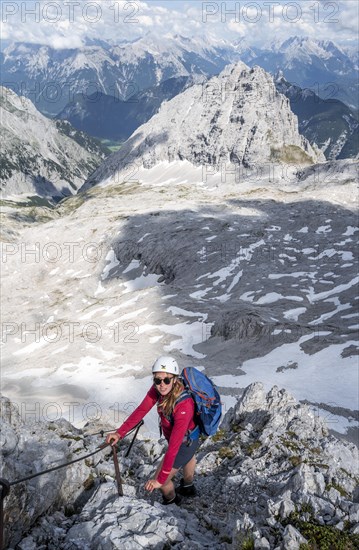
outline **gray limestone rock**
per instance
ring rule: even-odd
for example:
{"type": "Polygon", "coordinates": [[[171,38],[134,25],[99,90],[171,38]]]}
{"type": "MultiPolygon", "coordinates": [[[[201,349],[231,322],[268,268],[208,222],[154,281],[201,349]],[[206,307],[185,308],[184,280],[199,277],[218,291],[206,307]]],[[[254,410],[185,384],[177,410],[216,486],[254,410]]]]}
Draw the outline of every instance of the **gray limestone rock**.
{"type": "Polygon", "coordinates": [[[291,513],[295,511],[295,506],[293,502],[289,499],[285,499],[280,503],[280,507],[279,512],[281,517],[284,518],[288,517],[291,513]]]}
{"type": "MultiPolygon", "coordinates": [[[[207,440],[199,450],[196,483],[198,495],[192,499],[184,499],[179,507],[175,505],[164,507],[156,494],[148,495],[142,487],[156,465],[151,459],[155,446],[152,441],[139,437],[130,460],[123,459],[122,469],[124,497],[118,499],[112,463],[106,454],[91,467],[95,474],[94,490],[82,503],[80,512],[67,519],[61,511],[51,514],[50,505],[59,507],[77,496],[75,485],[64,490],[60,477],[46,487],[48,498],[46,506],[32,484],[28,483],[26,500],[22,501],[15,491],[9,500],[14,508],[27,514],[17,528],[8,531],[16,542],[26,529],[28,535],[21,542],[25,550],[32,550],[32,544],[47,544],[46,549],[81,550],[139,548],[165,549],[168,545],[179,550],[197,548],[234,549],[246,543],[262,548],[298,549],[305,539],[290,522],[292,513],[298,513],[303,520],[336,527],[342,531],[345,520],[357,525],[359,518],[359,505],[351,499],[359,474],[354,446],[327,435],[321,419],[313,414],[308,406],[299,404],[289,393],[274,387],[267,393],[261,384],[255,383],[246,388],[236,404],[225,416],[218,439],[207,440]],[[349,458],[348,471],[342,468],[341,456],[349,458]],[[333,454],[328,454],[328,444],[333,454]]],[[[80,430],[73,430],[68,422],[60,422],[49,431],[47,424],[34,430],[32,437],[41,440],[44,447],[48,441],[59,451],[66,440],[66,448],[82,450],[84,439],[80,430]]],[[[26,458],[41,467],[41,459],[33,454],[28,430],[15,415],[4,433],[9,434],[3,441],[6,456],[20,460],[12,444],[17,441],[15,449],[29,442],[26,458]]],[[[79,468],[76,475],[85,477],[89,474],[79,468]]],[[[45,461],[54,460],[51,452],[45,461]]],[[[161,445],[156,451],[160,455],[161,445]]]]}
{"type": "MultiPolygon", "coordinates": [[[[81,432],[64,419],[56,423],[48,423],[32,422],[26,424],[8,399],[2,396],[0,403],[0,411],[2,426],[0,476],[12,482],[61,463],[69,462],[79,451],[86,455],[86,449],[81,432]]],[[[69,501],[75,501],[84,491],[83,482],[91,475],[91,470],[83,460],[65,469],[60,470],[32,479],[26,483],[14,484],[4,502],[5,541],[10,541],[14,544],[20,541],[22,534],[31,527],[38,517],[55,509],[69,501]]],[[[30,540],[25,543],[30,545],[30,540]]]]}
{"type": "Polygon", "coordinates": [[[284,531],[283,536],[283,541],[282,550],[299,550],[301,544],[306,544],[307,540],[300,534],[298,530],[291,525],[287,525],[284,531]]]}
{"type": "Polygon", "coordinates": [[[316,473],[313,467],[309,466],[305,464],[301,464],[294,475],[290,481],[290,486],[294,492],[300,492],[302,495],[307,493],[314,494],[320,496],[322,495],[325,489],[325,483],[324,476],[321,472],[316,473]]]}
{"type": "Polygon", "coordinates": [[[271,547],[269,541],[264,537],[260,538],[262,539],[256,539],[254,543],[254,549],[257,550],[270,550],[271,547]]]}

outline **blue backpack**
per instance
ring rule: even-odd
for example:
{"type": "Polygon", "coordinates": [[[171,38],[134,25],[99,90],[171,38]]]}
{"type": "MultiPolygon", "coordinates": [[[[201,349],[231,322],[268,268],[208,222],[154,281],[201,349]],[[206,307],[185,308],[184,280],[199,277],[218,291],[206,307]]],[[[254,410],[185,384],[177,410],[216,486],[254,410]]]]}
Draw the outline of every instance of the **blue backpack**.
{"type": "Polygon", "coordinates": [[[189,439],[198,439],[199,435],[203,435],[206,437],[214,435],[218,428],[222,413],[222,408],[219,394],[216,388],[210,379],[203,373],[193,367],[185,367],[181,373],[181,377],[185,390],[179,397],[176,404],[191,396],[195,404],[195,413],[194,420],[196,424],[196,428],[189,434],[189,439]]]}

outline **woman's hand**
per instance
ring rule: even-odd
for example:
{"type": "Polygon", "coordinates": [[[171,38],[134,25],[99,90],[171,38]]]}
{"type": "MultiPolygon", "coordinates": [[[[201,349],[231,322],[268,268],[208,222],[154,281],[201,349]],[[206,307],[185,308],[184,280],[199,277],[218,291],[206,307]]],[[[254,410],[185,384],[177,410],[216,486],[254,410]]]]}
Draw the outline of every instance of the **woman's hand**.
{"type": "Polygon", "coordinates": [[[108,434],[106,438],[106,443],[110,443],[112,447],[113,446],[116,445],[121,438],[118,432],[112,432],[108,434]],[[112,442],[113,440],[113,444],[112,442]]]}
{"type": "Polygon", "coordinates": [[[155,479],[151,479],[147,481],[145,485],[145,489],[150,492],[151,492],[155,489],[159,489],[162,485],[155,479]]]}

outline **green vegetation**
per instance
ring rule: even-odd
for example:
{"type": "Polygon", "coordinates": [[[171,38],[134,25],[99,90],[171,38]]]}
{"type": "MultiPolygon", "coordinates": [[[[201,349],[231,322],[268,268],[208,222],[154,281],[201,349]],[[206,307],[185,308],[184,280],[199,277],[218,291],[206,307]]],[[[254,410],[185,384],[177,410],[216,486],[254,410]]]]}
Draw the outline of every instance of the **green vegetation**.
{"type": "Polygon", "coordinates": [[[78,441],[84,439],[80,436],[75,436],[63,434],[61,434],[60,437],[62,439],[67,439],[75,441],[78,441]]]}
{"type": "Polygon", "coordinates": [[[355,477],[357,482],[358,482],[359,485],[359,477],[353,476],[350,472],[345,469],[341,467],[342,468],[339,468],[343,473],[349,477],[355,477]]]}
{"type": "Polygon", "coordinates": [[[289,459],[288,459],[291,464],[293,468],[298,466],[302,463],[302,459],[301,456],[290,456],[289,459]]]}
{"type": "Polygon", "coordinates": [[[331,483],[326,485],[325,489],[328,491],[332,488],[336,489],[340,494],[343,497],[348,497],[348,494],[346,490],[340,485],[334,482],[331,483]]]}
{"type": "Polygon", "coordinates": [[[53,219],[52,215],[46,213],[46,210],[36,207],[32,207],[27,210],[23,211],[15,217],[20,220],[25,222],[34,223],[45,223],[53,219]]]}
{"type": "Polygon", "coordinates": [[[53,211],[56,207],[55,203],[51,202],[51,200],[45,199],[41,197],[29,197],[24,201],[14,201],[7,199],[1,199],[0,203],[2,207],[3,206],[8,206],[11,208],[29,208],[35,206],[48,208],[53,211]]]}
{"type": "Polygon", "coordinates": [[[312,447],[311,449],[310,447],[310,452],[314,454],[320,455],[321,453],[321,449],[317,447],[312,447]]]}
{"type": "Polygon", "coordinates": [[[295,527],[308,541],[308,543],[300,545],[300,550],[354,550],[359,548],[359,536],[342,531],[332,526],[322,525],[315,519],[313,509],[311,504],[303,503],[300,511],[292,512],[283,522],[284,527],[289,524],[295,527]],[[304,521],[302,516],[305,512],[310,515],[309,520],[304,521]]]}
{"type": "Polygon", "coordinates": [[[233,424],[231,425],[231,429],[234,433],[238,433],[243,431],[244,429],[243,427],[238,424],[233,424]]]}
{"type": "Polygon", "coordinates": [[[212,441],[216,442],[221,441],[226,438],[226,431],[223,429],[219,429],[216,434],[212,436],[212,441]]]}
{"type": "Polygon", "coordinates": [[[95,479],[92,473],[91,473],[87,479],[82,484],[85,490],[89,490],[94,486],[95,480],[95,479]]]}
{"type": "Polygon", "coordinates": [[[248,536],[241,542],[239,548],[238,546],[238,550],[254,550],[254,540],[253,538],[248,536]]]}
{"type": "Polygon", "coordinates": [[[295,442],[285,438],[286,437],[281,436],[280,439],[282,444],[290,450],[297,453],[301,450],[299,445],[295,442]]]}
{"type": "Polygon", "coordinates": [[[315,514],[314,513],[314,510],[312,505],[310,503],[306,502],[303,502],[301,506],[301,512],[303,513],[307,513],[311,515],[315,514]]]}
{"type": "MultiPolygon", "coordinates": [[[[132,185],[126,184],[128,185],[117,184],[104,187],[93,187],[84,192],[81,192],[75,195],[63,198],[58,204],[58,210],[60,215],[66,215],[75,211],[86,201],[94,199],[99,200],[111,197],[125,195],[137,194],[140,188],[138,184],[132,182],[132,185]]],[[[141,188],[141,194],[144,192],[141,188]]]]}
{"type": "Polygon", "coordinates": [[[121,195],[129,195],[138,193],[139,189],[139,183],[133,182],[125,182],[124,180],[123,184],[117,183],[114,185],[108,186],[101,188],[92,188],[91,191],[98,191],[103,198],[121,195]]]}
{"type": "Polygon", "coordinates": [[[24,202],[14,202],[13,204],[17,206],[32,207],[30,206],[37,207],[43,207],[48,208],[52,210],[56,208],[56,207],[55,203],[48,199],[38,196],[31,196],[24,202]]]}
{"type": "Polygon", "coordinates": [[[345,520],[344,523],[344,529],[342,530],[347,531],[348,531],[352,529],[352,528],[356,526],[356,523],[354,522],[348,521],[350,520],[345,520]]]}
{"type": "Polygon", "coordinates": [[[281,148],[271,147],[270,161],[282,162],[286,164],[304,164],[306,165],[315,163],[314,162],[313,158],[308,155],[303,149],[298,146],[294,145],[285,145],[281,148]]]}
{"type": "Polygon", "coordinates": [[[118,141],[107,139],[100,138],[99,140],[104,147],[108,149],[112,153],[117,151],[122,147],[123,141],[118,141]]]}
{"type": "Polygon", "coordinates": [[[65,215],[74,211],[82,205],[88,197],[85,193],[81,193],[83,194],[78,194],[64,198],[58,203],[58,207],[60,214],[64,214],[65,215]]]}
{"type": "Polygon", "coordinates": [[[8,207],[13,210],[7,213],[8,217],[15,220],[26,223],[45,223],[52,220],[57,217],[58,213],[56,209],[56,205],[52,202],[46,199],[39,197],[29,197],[28,199],[20,201],[15,201],[4,199],[0,201],[0,206],[8,207]]]}
{"type": "Polygon", "coordinates": [[[248,445],[246,449],[247,453],[247,454],[251,456],[256,450],[260,448],[261,444],[260,441],[256,441],[248,445]]]}
{"type": "Polygon", "coordinates": [[[300,550],[354,550],[359,548],[359,536],[346,533],[343,532],[330,526],[323,526],[309,522],[300,522],[296,527],[301,533],[308,540],[308,544],[300,544],[300,550]]]}
{"type": "Polygon", "coordinates": [[[235,455],[235,453],[230,447],[226,446],[228,447],[223,447],[219,449],[218,454],[220,458],[225,459],[225,458],[232,459],[235,455]]]}

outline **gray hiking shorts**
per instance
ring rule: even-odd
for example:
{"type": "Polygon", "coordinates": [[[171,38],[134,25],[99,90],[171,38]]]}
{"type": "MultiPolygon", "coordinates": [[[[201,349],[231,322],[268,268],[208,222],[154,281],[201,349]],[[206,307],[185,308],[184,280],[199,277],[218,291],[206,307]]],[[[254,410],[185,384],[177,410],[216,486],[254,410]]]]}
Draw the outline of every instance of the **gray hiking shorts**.
{"type": "Polygon", "coordinates": [[[177,454],[174,463],[172,467],[178,469],[186,465],[192,458],[196,452],[200,444],[200,438],[192,441],[188,446],[186,442],[182,443],[177,454]]]}

